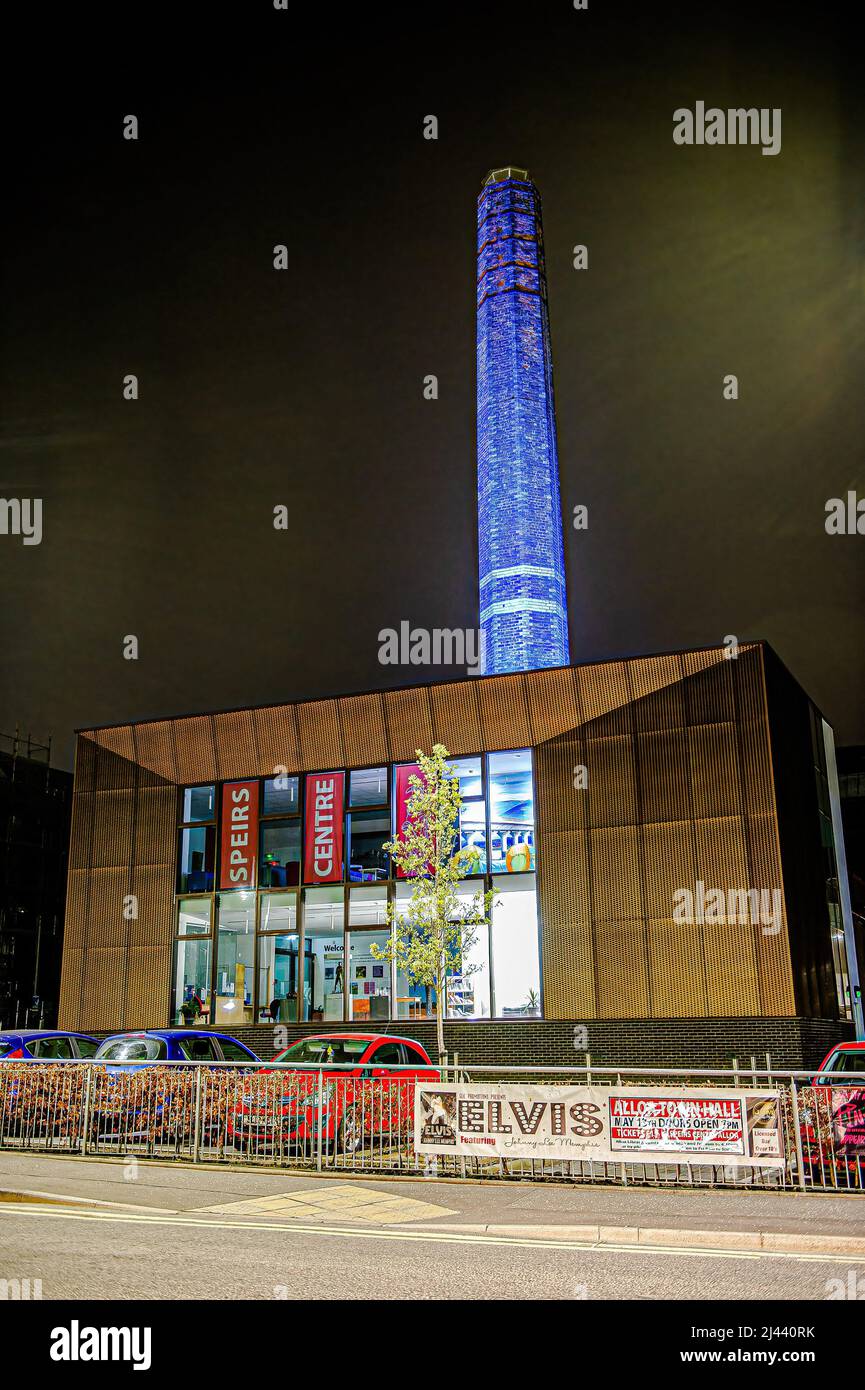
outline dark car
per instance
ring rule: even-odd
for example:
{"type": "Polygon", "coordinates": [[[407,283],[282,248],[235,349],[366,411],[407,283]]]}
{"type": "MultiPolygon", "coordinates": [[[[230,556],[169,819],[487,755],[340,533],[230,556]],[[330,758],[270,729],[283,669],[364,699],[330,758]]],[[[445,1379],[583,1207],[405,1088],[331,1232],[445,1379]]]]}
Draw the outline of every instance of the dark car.
{"type": "Polygon", "coordinates": [[[256,1054],[235,1039],[221,1033],[185,1028],[169,1028],[119,1033],[105,1038],[99,1045],[95,1060],[115,1063],[124,1067],[155,1065],[167,1061],[220,1062],[260,1062],[256,1054]]]}
{"type": "Polygon", "coordinates": [[[241,1095],[228,1117],[227,1142],[235,1147],[261,1150],[274,1146],[302,1146],[314,1140],[317,1129],[318,1075],[323,1076],[323,1140],[349,1154],[370,1141],[402,1135],[413,1118],[415,1082],[440,1079],[426,1050],[414,1039],[385,1034],[335,1031],[305,1038],[276,1054],[272,1061],[284,1064],[277,1070],[267,1069],[243,1078],[241,1095]]]}
{"type": "Polygon", "coordinates": [[[99,1046],[98,1040],[82,1034],[57,1030],[0,1030],[0,1060],[57,1060],[68,1061],[93,1058],[99,1046]]]}

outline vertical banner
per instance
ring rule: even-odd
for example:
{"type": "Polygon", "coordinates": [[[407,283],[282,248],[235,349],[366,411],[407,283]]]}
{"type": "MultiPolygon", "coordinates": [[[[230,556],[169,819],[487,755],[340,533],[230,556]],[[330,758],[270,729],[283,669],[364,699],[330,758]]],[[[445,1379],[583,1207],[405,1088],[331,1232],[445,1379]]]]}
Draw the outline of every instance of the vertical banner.
{"type": "Polygon", "coordinates": [[[343,846],[344,772],[320,774],[307,774],[306,781],[304,828],[305,836],[304,869],[304,883],[309,884],[341,883],[343,879],[343,846]]]}
{"type": "Polygon", "coordinates": [[[257,879],[257,850],[259,815],[259,785],[257,780],[224,784],[222,791],[220,860],[219,887],[223,889],[255,887],[257,879]]]}
{"type": "MultiPolygon", "coordinates": [[[[396,770],[396,837],[399,842],[405,838],[405,828],[409,820],[408,805],[411,794],[409,779],[413,774],[419,776],[420,768],[417,762],[403,766],[398,766],[396,770]]],[[[405,874],[402,868],[397,866],[397,878],[405,878],[405,874]]]]}

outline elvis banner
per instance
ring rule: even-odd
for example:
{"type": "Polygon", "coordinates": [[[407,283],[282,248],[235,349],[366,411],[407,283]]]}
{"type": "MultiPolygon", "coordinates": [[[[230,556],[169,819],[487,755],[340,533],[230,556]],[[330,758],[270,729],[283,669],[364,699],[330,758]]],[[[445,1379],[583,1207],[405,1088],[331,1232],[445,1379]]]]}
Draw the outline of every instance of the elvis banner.
{"type": "Polygon", "coordinates": [[[784,1163],[779,1092],[705,1088],[651,1087],[641,1088],[504,1084],[433,1085],[418,1083],[415,1100],[415,1150],[421,1154],[447,1154],[601,1162],[720,1162],[725,1165],[778,1166],[784,1163]]]}

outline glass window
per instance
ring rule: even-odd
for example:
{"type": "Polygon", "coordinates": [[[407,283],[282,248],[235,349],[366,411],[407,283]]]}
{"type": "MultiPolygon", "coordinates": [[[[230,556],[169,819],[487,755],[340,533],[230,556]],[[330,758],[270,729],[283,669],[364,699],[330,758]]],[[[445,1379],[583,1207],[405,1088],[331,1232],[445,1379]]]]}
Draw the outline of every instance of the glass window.
{"type": "Polygon", "coordinates": [[[215,842],[215,826],[202,826],[182,830],[180,836],[180,854],[179,891],[183,893],[212,892],[214,882],[215,842]]]}
{"type": "Polygon", "coordinates": [[[215,996],[215,1024],[237,1026],[253,1023],[253,985],[255,930],[255,894],[248,891],[220,894],[218,918],[218,939],[215,996]]]}
{"type": "Polygon", "coordinates": [[[175,941],[174,981],[172,1020],[174,1024],[192,1026],[198,1023],[209,1021],[211,998],[211,939],[190,937],[175,941]]]}
{"type": "Polygon", "coordinates": [[[250,1050],[235,1040],[222,1037],[218,1041],[224,1060],[247,1062],[258,1060],[250,1050]]]}
{"type": "Polygon", "coordinates": [[[348,818],[348,841],[347,852],[350,881],[360,883],[374,882],[388,879],[389,874],[389,857],[381,846],[391,838],[390,817],[389,811],[377,812],[351,812],[348,818]]]}
{"type": "Polygon", "coordinates": [[[106,1039],[97,1050],[97,1060],[124,1062],[164,1060],[167,1056],[167,1045],[164,1039],[156,1037],[142,1036],[106,1039]]]}
{"type": "Polygon", "coordinates": [[[389,961],[377,960],[370,949],[373,943],[380,947],[386,946],[390,936],[389,929],[377,931],[352,931],[349,936],[349,984],[350,1018],[364,1020],[388,1020],[391,1016],[390,1000],[391,996],[390,981],[391,968],[389,961]]]}
{"type": "Polygon", "coordinates": [[[297,931],[297,893],[273,893],[262,895],[260,904],[259,925],[259,932],[274,932],[293,933],[297,931]]]}
{"type": "Polygon", "coordinates": [[[482,766],[482,757],[478,756],[468,758],[458,758],[451,761],[460,784],[460,792],[463,799],[483,797],[482,766]]]}
{"type": "Polygon", "coordinates": [[[517,877],[510,875],[496,876],[493,881],[492,930],[492,949],[495,1013],[497,1017],[540,1017],[540,977],[535,874],[517,877]]]}
{"type": "Polygon", "coordinates": [[[85,1058],[90,1058],[94,1057],[98,1049],[99,1044],[94,1040],[77,1037],[76,1042],[78,1055],[85,1058]]]}
{"type": "Polygon", "coordinates": [[[263,798],[263,815],[279,814],[283,815],[296,814],[299,808],[299,777],[280,776],[272,779],[265,780],[263,798]]]}
{"type": "Polygon", "coordinates": [[[183,794],[182,819],[183,823],[215,821],[215,788],[213,784],[208,786],[192,787],[185,788],[183,794]]]}
{"type": "Polygon", "coordinates": [[[211,899],[193,899],[181,899],[178,906],[178,936],[184,936],[209,935],[211,926],[211,899]]]}
{"type": "Polygon", "coordinates": [[[181,1053],[188,1061],[212,1061],[216,1059],[217,1053],[212,1039],[208,1037],[191,1037],[180,1040],[179,1046],[181,1053]]]}
{"type": "Polygon", "coordinates": [[[369,1038],[312,1037],[301,1040],[276,1055],[273,1060],[300,1064],[307,1063],[333,1063],[358,1062],[369,1047],[369,1038]]]}
{"type": "Polygon", "coordinates": [[[349,926],[354,928],[383,926],[387,924],[387,890],[385,886],[370,885],[361,887],[351,887],[349,894],[349,926]]]}
{"type": "Polygon", "coordinates": [[[30,1050],[34,1057],[44,1059],[71,1059],[75,1054],[71,1039],[64,1037],[50,1037],[36,1040],[30,1043],[30,1050]]]}
{"type": "MultiPolygon", "coordinates": [[[[397,961],[395,970],[396,976],[395,1017],[399,1019],[419,1019],[435,1017],[436,991],[432,988],[411,979],[397,961]]],[[[396,886],[396,908],[398,915],[403,916],[403,906],[411,897],[412,888],[410,882],[398,882],[396,886]]]]}
{"type": "Polygon", "coordinates": [[[380,1045],[375,1051],[371,1060],[374,1065],[379,1066],[403,1064],[403,1053],[401,1043],[389,1042],[380,1045]]]}
{"type": "Polygon", "coordinates": [[[303,965],[301,1018],[310,1021],[342,1021],[344,1014],[345,983],[344,978],[344,891],[341,886],[305,889],[304,895],[303,965]]]}
{"type": "Polygon", "coordinates": [[[477,874],[486,872],[487,866],[485,802],[481,801],[463,801],[460,810],[460,850],[474,850],[475,857],[470,864],[466,863],[465,874],[477,874]]]}
{"type": "Polygon", "coordinates": [[[525,749],[489,755],[490,849],[490,871],[514,873],[532,871],[535,867],[535,845],[531,750],[525,749]]]}
{"type": "Polygon", "coordinates": [[[285,1022],[296,1022],[298,1009],[299,953],[299,937],[297,933],[261,936],[259,940],[258,1008],[260,1021],[285,1022]]]}
{"type": "MultiPolygon", "coordinates": [[[[455,954],[452,968],[449,972],[447,986],[447,1016],[453,1018],[488,1018],[491,1014],[490,967],[489,960],[489,926],[485,923],[473,928],[474,939],[470,946],[455,954]]],[[[483,911],[483,885],[460,888],[457,895],[464,910],[474,909],[476,898],[480,895],[480,907],[483,911]]]]}
{"type": "Polygon", "coordinates": [[[349,778],[349,804],[352,808],[384,805],[388,804],[388,779],[387,768],[383,767],[350,772],[349,778]]]}
{"type": "Polygon", "coordinates": [[[261,883],[263,887],[286,887],[299,885],[300,879],[301,841],[300,820],[263,822],[261,828],[261,883]]]}

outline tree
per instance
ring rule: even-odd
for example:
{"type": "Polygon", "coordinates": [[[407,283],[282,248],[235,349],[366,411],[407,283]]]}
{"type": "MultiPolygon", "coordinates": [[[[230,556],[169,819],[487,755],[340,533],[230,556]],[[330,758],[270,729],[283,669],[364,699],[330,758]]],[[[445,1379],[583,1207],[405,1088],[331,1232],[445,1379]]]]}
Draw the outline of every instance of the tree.
{"type": "Polygon", "coordinates": [[[457,893],[462,879],[479,862],[478,850],[459,848],[460,787],[454,766],[448,762],[448,749],[436,743],[430,756],[416,750],[419,772],[410,774],[406,821],[385,848],[411,886],[409,901],[388,904],[388,923],[392,928],[386,946],[371,945],[372,954],[378,959],[394,960],[411,980],[436,991],[437,1044],[440,1064],[445,1054],[444,1033],[448,974],[456,973],[468,977],[480,967],[465,960],[476,940],[478,927],[487,921],[494,893],[479,891],[468,901],[457,893]]]}

